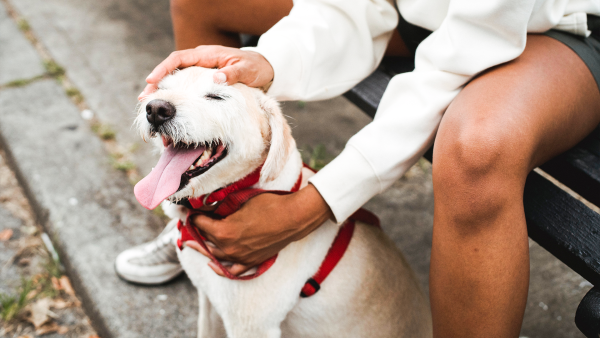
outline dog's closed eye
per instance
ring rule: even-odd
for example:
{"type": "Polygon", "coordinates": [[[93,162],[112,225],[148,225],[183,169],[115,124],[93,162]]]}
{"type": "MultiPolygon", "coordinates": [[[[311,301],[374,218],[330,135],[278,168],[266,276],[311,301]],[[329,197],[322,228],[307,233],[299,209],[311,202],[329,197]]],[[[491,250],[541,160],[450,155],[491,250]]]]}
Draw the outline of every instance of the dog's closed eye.
{"type": "Polygon", "coordinates": [[[224,97],[222,96],[216,95],[218,94],[214,94],[210,93],[212,94],[206,94],[205,97],[206,99],[213,100],[224,100],[224,97]]]}

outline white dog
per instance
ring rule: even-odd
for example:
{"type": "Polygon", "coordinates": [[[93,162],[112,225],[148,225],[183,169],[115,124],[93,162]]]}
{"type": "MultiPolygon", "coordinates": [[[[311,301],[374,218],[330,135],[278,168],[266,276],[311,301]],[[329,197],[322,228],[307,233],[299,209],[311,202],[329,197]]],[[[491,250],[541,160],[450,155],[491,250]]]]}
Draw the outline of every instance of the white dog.
{"type": "MultiPolygon", "coordinates": [[[[262,338],[289,337],[367,337],[374,338],[405,337],[416,338],[433,336],[429,308],[411,269],[400,252],[379,228],[358,222],[346,252],[322,285],[320,291],[308,298],[299,297],[303,286],[318,270],[338,232],[339,226],[329,220],[303,239],[292,243],[280,252],[274,264],[262,276],[249,280],[233,280],[217,276],[207,264],[210,259],[185,246],[178,254],[184,269],[199,293],[200,313],[198,327],[198,337],[262,338]]],[[[174,202],[188,198],[197,198],[244,178],[262,165],[259,181],[252,187],[268,190],[291,190],[302,171],[302,188],[312,172],[302,168],[301,158],[278,104],[259,90],[241,84],[231,85],[213,83],[214,70],[192,67],[165,77],[159,85],[159,90],[145,98],[141,104],[136,122],[144,139],[160,136],[164,150],[160,161],[150,174],[136,186],[136,197],[146,208],[153,208],[166,199],[174,202]]],[[[187,209],[168,202],[163,205],[171,217],[185,219],[187,209]]]]}

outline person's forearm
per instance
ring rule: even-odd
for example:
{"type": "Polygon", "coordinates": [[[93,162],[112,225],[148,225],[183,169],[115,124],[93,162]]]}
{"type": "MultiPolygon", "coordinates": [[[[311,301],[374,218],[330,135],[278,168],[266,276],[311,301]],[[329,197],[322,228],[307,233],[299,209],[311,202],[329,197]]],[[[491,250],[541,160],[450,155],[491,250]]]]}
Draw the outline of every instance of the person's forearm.
{"type": "Polygon", "coordinates": [[[299,201],[298,208],[295,208],[291,217],[299,226],[299,230],[293,238],[294,241],[300,240],[308,235],[326,221],[333,218],[333,214],[326,202],[315,187],[311,184],[294,194],[294,200],[299,201]]]}

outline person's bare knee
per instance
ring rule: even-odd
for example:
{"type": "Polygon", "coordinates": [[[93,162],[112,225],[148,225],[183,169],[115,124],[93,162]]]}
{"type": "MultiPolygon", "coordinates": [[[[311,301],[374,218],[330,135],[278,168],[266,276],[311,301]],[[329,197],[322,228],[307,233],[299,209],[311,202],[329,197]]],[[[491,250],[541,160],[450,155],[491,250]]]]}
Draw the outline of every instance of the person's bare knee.
{"type": "Polygon", "coordinates": [[[436,201],[446,205],[442,206],[446,215],[453,224],[461,224],[467,230],[483,225],[497,217],[505,208],[515,202],[514,196],[520,191],[528,170],[529,156],[529,146],[526,140],[518,136],[518,132],[502,112],[492,111],[474,113],[468,111],[454,111],[450,107],[440,127],[435,144],[433,166],[433,179],[436,201]],[[504,118],[494,118],[500,115],[504,118]]]}

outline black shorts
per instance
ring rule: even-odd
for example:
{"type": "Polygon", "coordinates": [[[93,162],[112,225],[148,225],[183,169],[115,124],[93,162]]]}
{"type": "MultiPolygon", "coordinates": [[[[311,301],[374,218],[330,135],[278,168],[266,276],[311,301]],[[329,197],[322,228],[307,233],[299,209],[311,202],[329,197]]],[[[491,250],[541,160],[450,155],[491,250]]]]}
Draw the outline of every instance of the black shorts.
{"type": "MultiPolygon", "coordinates": [[[[588,29],[592,30],[592,35],[588,37],[580,36],[557,30],[551,30],[543,34],[561,42],[573,50],[584,62],[590,70],[595,79],[600,90],[600,17],[591,15],[588,15],[588,29]]],[[[400,14],[400,19],[397,29],[405,44],[410,51],[414,54],[418,45],[431,33],[431,31],[407,22],[400,14]]]]}

